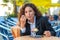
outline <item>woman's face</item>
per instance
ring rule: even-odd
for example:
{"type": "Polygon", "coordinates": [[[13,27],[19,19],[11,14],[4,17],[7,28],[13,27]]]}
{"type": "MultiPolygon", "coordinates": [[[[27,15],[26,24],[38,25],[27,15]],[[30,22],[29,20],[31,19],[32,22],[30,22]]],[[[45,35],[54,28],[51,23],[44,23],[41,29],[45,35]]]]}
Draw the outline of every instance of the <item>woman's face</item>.
{"type": "Polygon", "coordinates": [[[30,20],[34,18],[35,11],[34,13],[34,11],[31,7],[27,6],[25,9],[25,15],[28,20],[30,20]]]}

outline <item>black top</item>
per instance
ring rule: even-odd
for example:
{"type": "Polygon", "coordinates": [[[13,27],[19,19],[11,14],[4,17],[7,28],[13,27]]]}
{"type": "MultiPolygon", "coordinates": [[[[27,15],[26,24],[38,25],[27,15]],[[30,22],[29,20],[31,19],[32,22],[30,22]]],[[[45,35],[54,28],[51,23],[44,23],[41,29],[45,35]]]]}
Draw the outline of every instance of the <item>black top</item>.
{"type": "MultiPolygon", "coordinates": [[[[51,24],[47,21],[49,20],[47,20],[43,17],[37,18],[36,16],[36,20],[35,27],[40,31],[36,32],[36,35],[43,35],[44,31],[48,30],[49,31],[50,31],[52,36],[55,36],[56,34],[52,27],[51,28],[51,24]]],[[[23,36],[26,35],[30,35],[31,33],[30,25],[26,20],[26,26],[25,24],[26,29],[25,33],[23,33],[21,32],[22,37],[23,36]]]]}

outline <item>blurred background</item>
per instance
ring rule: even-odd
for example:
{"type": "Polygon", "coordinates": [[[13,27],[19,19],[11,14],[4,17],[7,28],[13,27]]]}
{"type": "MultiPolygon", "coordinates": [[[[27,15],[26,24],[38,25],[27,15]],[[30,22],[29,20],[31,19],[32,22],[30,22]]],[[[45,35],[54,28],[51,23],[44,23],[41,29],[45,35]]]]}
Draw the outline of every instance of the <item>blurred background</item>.
{"type": "Polygon", "coordinates": [[[58,21],[58,18],[60,18],[60,0],[0,0],[0,40],[13,40],[13,37],[11,33],[11,27],[16,25],[16,23],[18,21],[17,15],[20,9],[20,8],[24,3],[32,3],[35,4],[39,10],[41,11],[43,16],[45,17],[46,16],[50,17],[48,19],[49,22],[51,22],[52,27],[53,26],[54,29],[56,31],[56,35],[57,37],[60,37],[60,25],[52,25],[52,24],[57,22],[57,23],[60,23],[60,22],[59,22],[60,20],[58,21]],[[51,20],[53,20],[54,22],[52,23],[52,21],[51,20]],[[57,22],[58,21],[58,22],[57,22]]]}

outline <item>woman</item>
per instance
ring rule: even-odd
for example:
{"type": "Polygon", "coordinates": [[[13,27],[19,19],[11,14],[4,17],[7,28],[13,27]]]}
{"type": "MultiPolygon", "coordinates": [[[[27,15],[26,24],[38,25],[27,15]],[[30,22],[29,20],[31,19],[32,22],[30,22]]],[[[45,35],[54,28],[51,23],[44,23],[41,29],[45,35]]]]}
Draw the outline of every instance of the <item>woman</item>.
{"type": "Polygon", "coordinates": [[[21,36],[28,35],[33,35],[31,34],[38,35],[43,35],[43,34],[48,37],[52,36],[50,35],[55,36],[55,32],[51,27],[51,26],[45,18],[43,17],[42,16],[41,12],[37,9],[35,5],[31,3],[26,3],[28,4],[23,5],[21,9],[20,8],[20,13],[18,15],[18,21],[19,19],[18,25],[20,29],[20,34],[21,36]],[[34,28],[38,29],[38,30],[35,34],[32,32],[34,29],[34,28]]]}

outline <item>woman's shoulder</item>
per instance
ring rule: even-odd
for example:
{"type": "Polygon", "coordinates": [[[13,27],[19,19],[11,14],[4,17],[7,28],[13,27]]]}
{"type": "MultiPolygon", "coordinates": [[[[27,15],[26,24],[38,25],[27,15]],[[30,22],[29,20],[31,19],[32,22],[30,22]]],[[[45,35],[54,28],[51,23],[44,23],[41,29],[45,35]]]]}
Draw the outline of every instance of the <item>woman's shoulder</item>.
{"type": "Polygon", "coordinates": [[[46,17],[43,16],[38,19],[41,20],[43,21],[43,20],[47,21],[46,17]]]}

